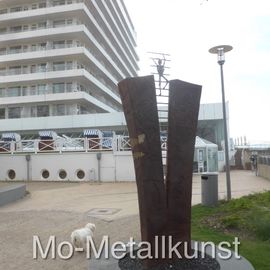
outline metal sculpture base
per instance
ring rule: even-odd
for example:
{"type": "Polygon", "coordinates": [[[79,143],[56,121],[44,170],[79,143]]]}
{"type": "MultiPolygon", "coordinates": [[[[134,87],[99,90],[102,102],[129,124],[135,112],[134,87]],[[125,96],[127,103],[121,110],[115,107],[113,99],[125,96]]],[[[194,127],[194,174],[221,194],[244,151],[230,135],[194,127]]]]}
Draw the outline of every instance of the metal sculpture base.
{"type": "MultiPolygon", "coordinates": [[[[210,263],[209,257],[201,261],[202,265],[201,267],[195,264],[196,268],[190,268],[191,263],[187,264],[188,268],[184,268],[184,266],[182,263],[182,268],[179,268],[180,264],[178,262],[178,268],[175,268],[176,266],[172,265],[172,267],[166,268],[161,264],[150,269],[153,270],[194,270],[192,269],[201,270],[209,270],[213,269],[226,270],[254,270],[254,268],[249,261],[242,257],[238,260],[232,251],[232,257],[227,260],[223,260],[219,258],[218,253],[224,256],[228,254],[221,250],[216,247],[216,258],[215,262],[210,263]],[[218,264],[219,268],[213,268],[218,264]]],[[[104,254],[103,254],[100,259],[93,258],[89,260],[88,270],[143,270],[142,263],[129,263],[128,268],[119,268],[119,264],[121,265],[118,260],[113,258],[105,259],[104,254]]],[[[211,257],[211,250],[206,248],[206,254],[211,257]]]]}

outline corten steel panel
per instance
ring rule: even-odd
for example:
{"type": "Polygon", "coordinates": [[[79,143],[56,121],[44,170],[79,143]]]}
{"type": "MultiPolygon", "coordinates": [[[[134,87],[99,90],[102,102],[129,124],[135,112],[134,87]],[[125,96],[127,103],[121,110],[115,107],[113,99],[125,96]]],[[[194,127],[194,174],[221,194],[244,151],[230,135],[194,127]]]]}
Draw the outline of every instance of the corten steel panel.
{"type": "Polygon", "coordinates": [[[154,237],[163,235],[166,224],[166,194],[163,174],[162,157],[160,142],[158,115],[157,109],[155,85],[153,76],[147,76],[145,77],[133,78],[125,79],[119,83],[119,89],[122,100],[124,111],[131,140],[138,192],[142,241],[147,241],[153,244],[152,247],[154,247],[154,237]]]}
{"type": "MultiPolygon", "coordinates": [[[[164,182],[160,140],[160,136],[156,98],[155,84],[153,75],[148,77],[128,78],[119,83],[119,90],[128,127],[132,147],[138,192],[142,240],[152,244],[152,254],[155,254],[154,237],[164,235],[173,237],[173,243],[180,241],[186,241],[190,244],[191,216],[192,174],[193,157],[201,91],[201,86],[196,85],[177,80],[170,82],[168,125],[168,140],[167,167],[166,186],[164,182]]],[[[145,267],[149,267],[158,263],[158,260],[145,260],[145,267]]],[[[183,250],[179,249],[183,256],[183,250]]]]}
{"type": "MultiPolygon", "coordinates": [[[[201,86],[178,80],[170,81],[169,100],[168,125],[167,162],[166,188],[167,190],[167,204],[168,224],[167,233],[173,237],[173,242],[186,241],[190,243],[191,237],[191,209],[192,187],[193,158],[198,118],[201,90],[201,86]]],[[[180,248],[181,253],[184,252],[180,248]]]]}

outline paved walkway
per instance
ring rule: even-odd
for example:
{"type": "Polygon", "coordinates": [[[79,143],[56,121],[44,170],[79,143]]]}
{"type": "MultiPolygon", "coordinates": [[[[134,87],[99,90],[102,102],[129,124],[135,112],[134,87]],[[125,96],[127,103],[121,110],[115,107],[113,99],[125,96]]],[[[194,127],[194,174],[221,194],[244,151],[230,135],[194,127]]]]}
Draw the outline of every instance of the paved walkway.
{"type": "MultiPolygon", "coordinates": [[[[138,213],[137,191],[135,183],[105,183],[101,184],[77,183],[56,183],[32,182],[27,184],[27,189],[31,194],[19,201],[0,208],[0,212],[9,212],[32,211],[40,210],[57,211],[65,211],[69,212],[86,213],[92,209],[99,208],[105,209],[110,208],[114,209],[116,213],[110,215],[104,212],[100,215],[95,216],[108,221],[122,217],[133,215],[138,213]]],[[[250,171],[231,171],[232,189],[232,196],[235,198],[252,193],[266,190],[270,190],[270,181],[256,176],[250,171]]],[[[199,175],[194,175],[193,180],[193,198],[192,203],[197,204],[201,202],[201,181],[199,175]]],[[[219,173],[219,198],[224,200],[226,193],[226,188],[225,173],[219,173]]],[[[0,187],[8,184],[6,183],[0,183],[0,187]]]]}

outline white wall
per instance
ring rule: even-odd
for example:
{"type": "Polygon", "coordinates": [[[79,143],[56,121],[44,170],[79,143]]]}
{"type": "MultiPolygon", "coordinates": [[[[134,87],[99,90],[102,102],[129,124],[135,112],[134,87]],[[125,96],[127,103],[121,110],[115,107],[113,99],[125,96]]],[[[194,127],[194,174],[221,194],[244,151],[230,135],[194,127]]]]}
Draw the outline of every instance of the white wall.
{"type": "MultiPolygon", "coordinates": [[[[96,153],[72,153],[65,153],[61,154],[57,153],[44,153],[31,155],[30,168],[30,179],[34,181],[98,181],[98,161],[96,157],[96,153]],[[66,170],[67,176],[64,180],[59,177],[59,170],[66,170]],[[82,179],[77,178],[78,169],[84,171],[85,175],[82,179]],[[42,176],[42,172],[47,169],[49,172],[49,176],[46,180],[42,176]]],[[[100,163],[101,173],[100,177],[102,182],[127,181],[135,181],[135,175],[132,156],[131,152],[102,152],[102,155],[100,163]]],[[[12,169],[16,174],[15,180],[27,180],[27,163],[25,155],[16,155],[18,154],[10,155],[0,155],[0,181],[5,181],[10,180],[8,176],[8,171],[12,169]]]]}

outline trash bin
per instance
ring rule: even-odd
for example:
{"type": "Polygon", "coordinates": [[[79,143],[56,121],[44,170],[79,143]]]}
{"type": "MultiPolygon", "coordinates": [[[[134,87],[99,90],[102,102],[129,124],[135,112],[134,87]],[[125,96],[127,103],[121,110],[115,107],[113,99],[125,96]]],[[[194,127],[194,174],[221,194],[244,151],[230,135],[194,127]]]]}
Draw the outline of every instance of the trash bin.
{"type": "Polygon", "coordinates": [[[203,173],[201,176],[201,189],[202,205],[209,206],[216,206],[218,202],[218,173],[214,173],[203,173]]]}

